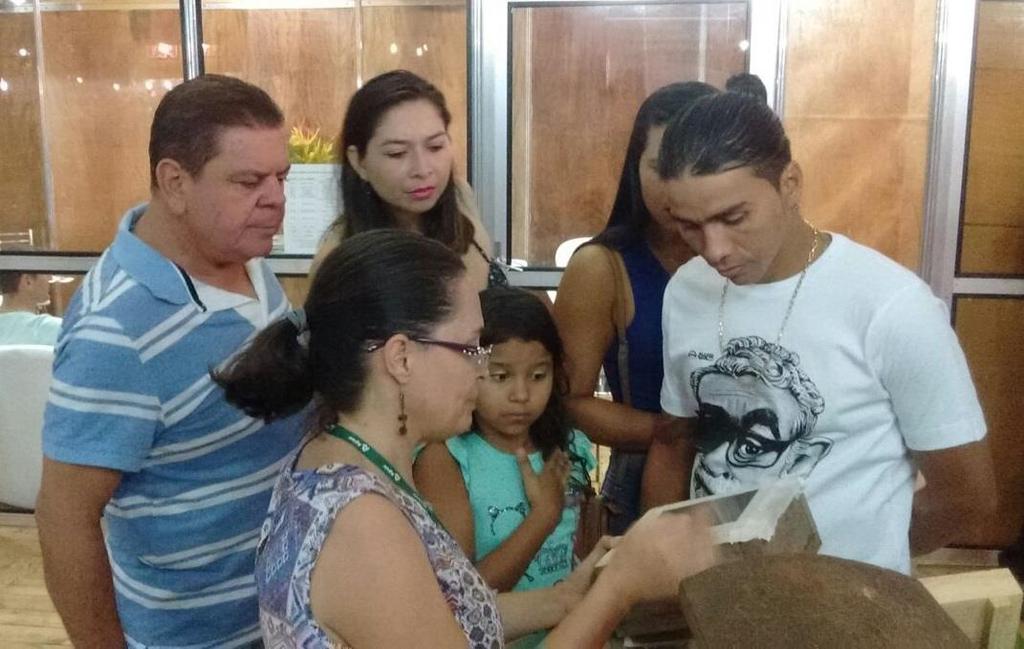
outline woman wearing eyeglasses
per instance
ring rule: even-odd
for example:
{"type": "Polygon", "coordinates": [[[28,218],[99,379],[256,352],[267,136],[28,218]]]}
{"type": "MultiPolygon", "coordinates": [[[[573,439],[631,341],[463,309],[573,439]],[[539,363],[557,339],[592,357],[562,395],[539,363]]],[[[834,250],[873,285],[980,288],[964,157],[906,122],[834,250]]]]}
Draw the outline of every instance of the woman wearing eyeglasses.
{"type": "Polygon", "coordinates": [[[412,450],[425,442],[441,442],[469,428],[480,380],[486,371],[489,349],[478,346],[482,320],[477,288],[461,260],[440,242],[398,230],[380,230],[353,236],[328,255],[314,280],[304,307],[263,331],[217,378],[229,399],[254,417],[273,418],[296,412],[312,398],[318,413],[308,438],[282,468],[257,550],[256,580],[263,634],[269,646],[336,647],[503,647],[506,639],[553,626],[547,647],[600,647],[623,615],[637,601],[674,595],[680,579],[711,564],[712,553],[706,527],[682,515],[646,518],[618,544],[616,555],[588,591],[594,564],[610,542],[594,553],[568,579],[553,588],[523,593],[495,595],[419,493],[412,475],[412,450]]]}

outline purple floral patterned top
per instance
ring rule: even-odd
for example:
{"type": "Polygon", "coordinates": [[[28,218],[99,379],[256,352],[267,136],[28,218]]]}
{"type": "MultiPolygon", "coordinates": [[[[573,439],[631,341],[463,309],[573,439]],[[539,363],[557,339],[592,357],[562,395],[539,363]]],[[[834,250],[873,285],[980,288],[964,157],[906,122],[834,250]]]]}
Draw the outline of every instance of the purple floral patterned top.
{"type": "MultiPolygon", "coordinates": [[[[293,458],[287,464],[274,489],[268,516],[263,525],[256,555],[256,578],[262,630],[267,649],[345,649],[348,645],[334,642],[314,619],[310,604],[311,575],[320,551],[338,512],[363,494],[379,494],[394,503],[407,517],[422,541],[442,593],[467,637],[467,646],[473,649],[499,649],[504,646],[502,628],[493,591],[487,585],[453,538],[435,522],[422,505],[380,477],[354,465],[334,464],[314,470],[296,471],[293,458]]],[[[338,596],[359,596],[351,590],[339,588],[338,596]]]]}

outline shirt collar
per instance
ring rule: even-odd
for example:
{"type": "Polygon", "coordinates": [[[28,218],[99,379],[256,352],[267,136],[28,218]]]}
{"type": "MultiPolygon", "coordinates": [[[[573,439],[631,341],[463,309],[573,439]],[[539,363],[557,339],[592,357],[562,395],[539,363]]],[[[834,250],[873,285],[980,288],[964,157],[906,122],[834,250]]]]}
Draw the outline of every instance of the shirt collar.
{"type": "Polygon", "coordinates": [[[176,265],[134,234],[133,229],[146,210],[149,204],[143,203],[128,210],[121,220],[114,242],[111,248],[111,253],[120,266],[136,281],[143,285],[157,298],[173,304],[185,304],[193,300],[181,271],[176,265]]]}

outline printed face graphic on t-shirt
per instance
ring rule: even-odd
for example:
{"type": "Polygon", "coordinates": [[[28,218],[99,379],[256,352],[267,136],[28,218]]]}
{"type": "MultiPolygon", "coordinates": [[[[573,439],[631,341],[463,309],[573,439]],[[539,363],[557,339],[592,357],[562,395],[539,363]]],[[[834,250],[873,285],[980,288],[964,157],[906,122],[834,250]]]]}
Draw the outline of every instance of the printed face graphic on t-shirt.
{"type": "Polygon", "coordinates": [[[800,369],[797,355],[757,337],[732,339],[720,358],[712,365],[698,369],[691,375],[691,383],[698,401],[697,456],[693,473],[693,494],[699,496],[727,493],[758,486],[768,481],[787,475],[807,476],[832,447],[832,440],[812,434],[818,416],[824,409],[824,402],[813,382],[800,369]]]}

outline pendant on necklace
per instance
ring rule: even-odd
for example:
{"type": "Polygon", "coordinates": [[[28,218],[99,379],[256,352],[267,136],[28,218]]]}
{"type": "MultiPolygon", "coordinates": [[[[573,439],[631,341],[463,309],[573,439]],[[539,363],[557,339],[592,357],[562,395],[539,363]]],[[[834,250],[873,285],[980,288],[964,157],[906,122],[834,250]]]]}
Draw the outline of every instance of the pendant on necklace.
{"type": "MultiPolygon", "coordinates": [[[[820,231],[811,225],[813,236],[812,244],[805,264],[799,275],[797,282],[788,304],[775,340],[776,345],[781,345],[782,337],[808,270],[814,259],[818,246],[820,231]]],[[[718,337],[720,353],[725,353],[725,342],[724,321],[726,298],[730,282],[725,278],[721,294],[718,312],[718,337]]]]}

